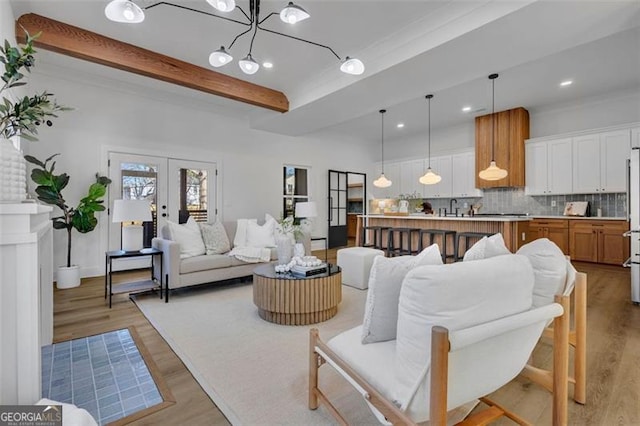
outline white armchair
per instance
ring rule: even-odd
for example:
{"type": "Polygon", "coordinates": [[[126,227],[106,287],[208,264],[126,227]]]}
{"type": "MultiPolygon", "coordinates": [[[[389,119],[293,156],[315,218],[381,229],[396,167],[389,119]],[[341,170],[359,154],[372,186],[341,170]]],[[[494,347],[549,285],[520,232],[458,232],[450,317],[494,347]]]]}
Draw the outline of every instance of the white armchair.
{"type": "Polygon", "coordinates": [[[558,297],[557,302],[532,309],[533,271],[530,262],[524,256],[506,255],[478,261],[436,266],[422,266],[411,271],[402,283],[396,340],[366,344],[360,342],[361,327],[346,331],[325,343],[320,340],[317,330],[311,330],[310,349],[309,408],[316,409],[323,403],[341,424],[347,422],[331,403],[318,384],[319,367],[326,363],[331,365],[359,391],[382,424],[415,424],[429,419],[431,425],[445,425],[448,411],[479,398],[491,406],[489,410],[467,419],[472,424],[475,419],[484,421],[506,415],[518,423],[527,424],[523,419],[484,397],[509,382],[521,372],[549,320],[554,320],[554,358],[553,387],[554,424],[566,424],[568,355],[568,319],[563,313],[568,304],[568,297],[558,297]]]}

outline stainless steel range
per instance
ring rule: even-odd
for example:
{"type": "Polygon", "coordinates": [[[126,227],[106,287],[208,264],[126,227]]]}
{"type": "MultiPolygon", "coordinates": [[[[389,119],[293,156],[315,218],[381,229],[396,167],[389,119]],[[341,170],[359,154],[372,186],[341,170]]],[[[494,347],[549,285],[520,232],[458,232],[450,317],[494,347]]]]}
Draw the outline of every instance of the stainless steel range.
{"type": "Polygon", "coordinates": [[[629,213],[630,229],[625,235],[630,238],[630,258],[625,262],[623,266],[631,268],[631,300],[636,305],[640,304],[640,137],[633,139],[631,154],[629,162],[629,179],[627,199],[629,213]]]}

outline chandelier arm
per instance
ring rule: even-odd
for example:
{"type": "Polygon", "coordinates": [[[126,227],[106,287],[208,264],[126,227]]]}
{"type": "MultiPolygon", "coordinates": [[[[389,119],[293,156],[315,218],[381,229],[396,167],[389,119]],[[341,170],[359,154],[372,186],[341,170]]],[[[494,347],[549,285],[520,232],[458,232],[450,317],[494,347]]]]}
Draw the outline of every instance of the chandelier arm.
{"type": "Polygon", "coordinates": [[[244,22],[234,19],[218,15],[200,10],[181,5],[176,4],[168,2],[161,1],[153,4],[144,8],[144,11],[160,5],[165,5],[202,14],[214,17],[246,26],[250,26],[252,22],[244,22]]]}
{"type": "MultiPolygon", "coordinates": [[[[280,14],[276,12],[272,12],[264,18],[258,22],[258,24],[262,24],[264,22],[269,18],[274,15],[278,15],[280,14]]],[[[262,27],[261,29],[263,29],[262,27]]]]}
{"type": "Polygon", "coordinates": [[[282,36],[303,42],[320,47],[327,49],[334,55],[335,55],[338,60],[342,60],[342,59],[331,47],[311,41],[279,32],[258,26],[259,29],[264,31],[282,36]]]}
{"type": "Polygon", "coordinates": [[[237,5],[236,4],[236,8],[240,10],[245,17],[246,17],[249,22],[251,22],[251,19],[249,15],[243,10],[241,6],[237,5]]]}
{"type": "Polygon", "coordinates": [[[243,35],[249,32],[254,28],[252,27],[250,27],[250,28],[242,32],[236,36],[233,40],[229,46],[228,44],[228,49],[230,50],[237,40],[239,38],[243,35]]]}

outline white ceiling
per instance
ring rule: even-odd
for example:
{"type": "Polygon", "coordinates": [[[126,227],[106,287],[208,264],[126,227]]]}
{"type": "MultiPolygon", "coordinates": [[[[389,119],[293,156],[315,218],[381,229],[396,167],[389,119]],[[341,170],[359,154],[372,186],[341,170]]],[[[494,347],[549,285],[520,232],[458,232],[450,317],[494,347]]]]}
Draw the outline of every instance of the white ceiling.
{"type": "MultiPolygon", "coordinates": [[[[529,109],[627,90],[640,91],[640,1],[499,0],[377,1],[300,0],[300,4],[311,13],[311,18],[293,27],[283,24],[276,15],[264,23],[265,27],[331,46],[340,56],[360,57],[366,65],[366,72],[357,78],[338,71],[339,61],[327,50],[260,31],[254,44],[253,55],[258,61],[269,60],[276,66],[270,70],[262,69],[253,76],[244,76],[234,63],[216,70],[281,91],[290,99],[291,111],[281,114],[44,51],[37,57],[45,72],[74,71],[100,75],[131,89],[147,93],[150,87],[158,91],[158,96],[179,94],[215,111],[246,117],[254,128],[290,135],[299,135],[322,131],[340,134],[359,140],[377,142],[379,138],[379,108],[386,107],[388,128],[400,121],[407,124],[402,131],[389,132],[390,139],[426,132],[426,93],[435,93],[432,103],[432,128],[455,125],[472,120],[474,115],[490,112],[491,87],[486,75],[493,72],[501,73],[496,84],[496,111],[522,105],[529,109]],[[575,84],[564,88],[557,87],[563,79],[572,79],[575,84]],[[484,112],[461,113],[463,104],[484,112]]],[[[145,22],[137,25],[119,24],[108,21],[102,12],[108,0],[11,0],[15,16],[33,12],[205,67],[211,51],[229,42],[246,27],[203,15],[162,5],[147,10],[145,22]]],[[[237,61],[248,52],[249,35],[238,40],[231,52],[237,61]]],[[[287,1],[262,0],[261,15],[281,9],[287,1]]],[[[174,0],[180,4],[206,11],[214,10],[203,0],[174,0]]],[[[136,0],[141,7],[153,4],[151,0],[136,0]]],[[[236,0],[246,11],[248,1],[236,0]]],[[[236,10],[232,16],[241,20],[242,14],[236,10]]]]}

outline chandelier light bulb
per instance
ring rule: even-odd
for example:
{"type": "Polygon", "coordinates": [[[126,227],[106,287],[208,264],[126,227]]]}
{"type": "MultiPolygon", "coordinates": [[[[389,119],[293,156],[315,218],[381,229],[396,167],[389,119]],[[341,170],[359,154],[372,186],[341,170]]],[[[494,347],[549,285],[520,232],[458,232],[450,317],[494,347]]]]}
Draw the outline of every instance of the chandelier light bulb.
{"type": "Polygon", "coordinates": [[[221,12],[230,12],[235,9],[236,3],[235,5],[235,0],[207,0],[207,4],[208,3],[217,10],[221,12]]]}
{"type": "Polygon", "coordinates": [[[431,185],[439,183],[442,179],[442,177],[434,172],[433,172],[431,168],[429,167],[426,172],[423,176],[419,178],[419,182],[422,184],[427,185],[431,185]]]}
{"type": "Polygon", "coordinates": [[[143,10],[130,0],[112,0],[105,8],[105,14],[108,19],[115,22],[124,23],[139,23],[143,21],[145,17],[143,10]]]}
{"type": "Polygon", "coordinates": [[[342,64],[341,63],[340,70],[345,73],[352,75],[362,75],[365,69],[364,64],[360,60],[355,58],[351,58],[347,56],[342,64]]]}
{"type": "Polygon", "coordinates": [[[250,53],[246,57],[239,61],[239,65],[241,70],[246,74],[250,75],[254,74],[259,70],[260,66],[257,62],[253,60],[253,59],[250,53]]]}
{"type": "Polygon", "coordinates": [[[280,17],[283,22],[290,24],[295,24],[306,19],[310,17],[309,13],[305,11],[302,7],[296,5],[292,2],[289,2],[287,6],[280,11],[280,17]]]}
{"type": "Polygon", "coordinates": [[[219,67],[223,66],[227,64],[233,60],[233,58],[230,54],[226,52],[224,46],[221,46],[221,48],[211,53],[209,57],[209,63],[214,67],[219,67]]]}
{"type": "Polygon", "coordinates": [[[391,186],[392,185],[392,181],[386,178],[384,174],[385,173],[381,173],[380,177],[377,179],[373,181],[373,185],[380,188],[386,188],[391,186]]]}

